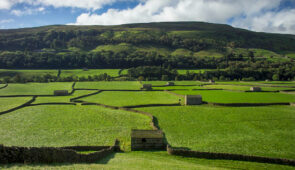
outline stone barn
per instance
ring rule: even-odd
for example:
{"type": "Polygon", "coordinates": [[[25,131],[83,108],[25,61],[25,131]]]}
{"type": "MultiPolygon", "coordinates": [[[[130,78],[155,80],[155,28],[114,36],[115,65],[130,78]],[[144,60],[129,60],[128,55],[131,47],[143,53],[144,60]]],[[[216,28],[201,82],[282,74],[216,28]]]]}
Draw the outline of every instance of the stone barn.
{"type": "Polygon", "coordinates": [[[165,150],[166,146],[164,142],[164,136],[162,131],[160,130],[132,130],[131,135],[131,149],[132,151],[141,150],[165,150]]]}
{"type": "Polygon", "coordinates": [[[175,85],[174,82],[168,82],[167,81],[166,86],[174,86],[175,85]]]}
{"type": "Polygon", "coordinates": [[[290,106],[295,106],[295,101],[294,103],[290,103],[290,106]]]}
{"type": "Polygon", "coordinates": [[[141,90],[152,90],[152,84],[143,84],[141,90]]]}
{"type": "Polygon", "coordinates": [[[55,90],[54,93],[55,96],[65,96],[69,95],[68,90],[55,90]]]}
{"type": "Polygon", "coordinates": [[[250,91],[255,92],[260,92],[261,90],[261,88],[259,87],[252,87],[251,86],[250,91]]]}
{"type": "Polygon", "coordinates": [[[200,95],[185,95],[185,105],[199,105],[203,103],[202,100],[202,96],[200,95]]]}
{"type": "Polygon", "coordinates": [[[213,83],[212,84],[216,82],[213,80],[209,80],[209,83],[213,83]]]}

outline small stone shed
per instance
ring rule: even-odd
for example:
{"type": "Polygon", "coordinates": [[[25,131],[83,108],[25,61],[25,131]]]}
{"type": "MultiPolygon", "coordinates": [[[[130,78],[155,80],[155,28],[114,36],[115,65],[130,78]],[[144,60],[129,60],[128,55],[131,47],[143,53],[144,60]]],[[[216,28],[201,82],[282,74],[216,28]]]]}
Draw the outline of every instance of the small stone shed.
{"type": "Polygon", "coordinates": [[[290,106],[294,106],[295,108],[295,102],[290,103],[290,106]]]}
{"type": "Polygon", "coordinates": [[[131,135],[131,149],[132,151],[141,150],[165,150],[166,146],[164,142],[164,136],[162,131],[160,130],[132,130],[131,135]]]}
{"type": "Polygon", "coordinates": [[[152,90],[152,84],[143,84],[141,90],[152,90]]]}
{"type": "Polygon", "coordinates": [[[167,81],[166,86],[174,86],[175,85],[174,82],[168,82],[167,81]]]}
{"type": "Polygon", "coordinates": [[[202,100],[202,96],[200,95],[185,95],[185,105],[201,105],[203,103],[202,100]]]}
{"type": "Polygon", "coordinates": [[[69,95],[68,90],[55,90],[54,93],[55,96],[65,96],[69,95]]]}
{"type": "Polygon", "coordinates": [[[259,87],[252,87],[251,86],[250,91],[255,92],[260,92],[261,90],[261,88],[259,87]]]}
{"type": "Polygon", "coordinates": [[[209,83],[215,83],[215,81],[213,80],[209,80],[209,83]]]}

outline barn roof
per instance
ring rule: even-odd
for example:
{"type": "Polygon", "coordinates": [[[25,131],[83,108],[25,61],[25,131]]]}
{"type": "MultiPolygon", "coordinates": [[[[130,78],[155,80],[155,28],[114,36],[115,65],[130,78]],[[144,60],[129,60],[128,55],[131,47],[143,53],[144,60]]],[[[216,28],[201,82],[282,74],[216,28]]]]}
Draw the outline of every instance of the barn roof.
{"type": "Polygon", "coordinates": [[[160,130],[132,130],[131,134],[131,138],[163,138],[163,132],[160,130]]]}

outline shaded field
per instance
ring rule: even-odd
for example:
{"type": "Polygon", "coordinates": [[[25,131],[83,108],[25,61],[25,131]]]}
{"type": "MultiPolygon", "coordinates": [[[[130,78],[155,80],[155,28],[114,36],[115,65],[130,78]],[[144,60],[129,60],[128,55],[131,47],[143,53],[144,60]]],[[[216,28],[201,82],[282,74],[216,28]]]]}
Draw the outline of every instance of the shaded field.
{"type": "Polygon", "coordinates": [[[140,110],[152,113],[158,120],[160,128],[164,131],[167,139],[170,144],[175,147],[187,147],[193,150],[215,152],[235,153],[240,154],[284,158],[295,159],[294,139],[295,137],[295,117],[294,113],[295,107],[285,106],[261,107],[242,107],[238,108],[228,107],[212,107],[203,105],[203,106],[169,107],[138,108],[137,110],[140,110]]]}
{"type": "Polygon", "coordinates": [[[99,81],[101,82],[77,82],[76,86],[74,87],[79,88],[94,89],[111,90],[115,89],[117,90],[121,89],[122,90],[140,90],[141,86],[139,82],[131,81],[111,81],[105,82],[99,81]]]}
{"type": "Polygon", "coordinates": [[[29,70],[25,69],[27,70],[10,69],[0,69],[0,78],[7,77],[5,76],[12,77],[18,75],[28,77],[38,76],[42,76],[46,74],[49,74],[53,76],[57,76],[58,72],[58,71],[53,69],[51,70],[29,70]]]}
{"type": "Polygon", "coordinates": [[[34,83],[16,84],[10,84],[5,88],[0,90],[0,95],[53,95],[54,90],[66,90],[71,91],[72,82],[57,82],[53,83],[34,83]]]}
{"type": "Polygon", "coordinates": [[[174,95],[169,94],[165,92],[152,92],[154,91],[147,92],[143,91],[135,92],[115,92],[105,91],[96,95],[90,96],[82,99],[83,101],[90,102],[98,103],[115,106],[129,106],[147,104],[170,104],[179,103],[179,99],[181,99],[181,98],[174,95]]]}
{"type": "Polygon", "coordinates": [[[111,76],[112,77],[116,77],[120,75],[118,74],[120,69],[90,69],[86,71],[85,71],[82,69],[74,69],[72,70],[63,70],[61,71],[61,75],[59,76],[64,77],[74,76],[81,77],[85,77],[97,75],[103,74],[105,73],[111,76]]]}
{"type": "Polygon", "coordinates": [[[96,163],[92,164],[64,164],[42,165],[24,165],[16,164],[5,166],[7,165],[0,165],[1,169],[11,168],[12,169],[127,169],[189,169],[199,169],[203,170],[212,169],[268,169],[293,169],[289,166],[276,165],[247,162],[234,161],[216,160],[211,160],[191,158],[186,158],[177,156],[173,156],[167,155],[167,152],[147,152],[135,151],[137,152],[118,153],[114,154],[107,158],[96,163]]]}
{"type": "Polygon", "coordinates": [[[208,82],[193,81],[142,81],[142,84],[152,84],[154,86],[162,85],[166,85],[167,82],[174,82],[176,86],[177,85],[193,85],[197,86],[198,85],[205,84],[208,82]]]}
{"type": "Polygon", "coordinates": [[[0,112],[8,110],[14,108],[23,104],[29,101],[30,99],[31,101],[31,97],[24,97],[12,98],[8,97],[10,98],[0,98],[0,112]]]}
{"type": "Polygon", "coordinates": [[[175,93],[185,95],[202,95],[203,100],[207,102],[226,103],[266,103],[287,102],[295,102],[295,96],[291,94],[286,94],[269,92],[265,93],[266,92],[245,92],[217,90],[204,90],[188,91],[184,91],[178,90],[180,91],[172,91],[175,93]]]}
{"type": "Polygon", "coordinates": [[[149,124],[150,120],[147,116],[119,110],[112,110],[101,107],[93,106],[31,106],[0,116],[0,143],[8,146],[12,145],[19,146],[60,146],[91,145],[95,146],[106,145],[112,145],[116,138],[121,141],[121,147],[128,150],[130,147],[130,137],[131,129],[149,129],[151,128],[149,124]]]}

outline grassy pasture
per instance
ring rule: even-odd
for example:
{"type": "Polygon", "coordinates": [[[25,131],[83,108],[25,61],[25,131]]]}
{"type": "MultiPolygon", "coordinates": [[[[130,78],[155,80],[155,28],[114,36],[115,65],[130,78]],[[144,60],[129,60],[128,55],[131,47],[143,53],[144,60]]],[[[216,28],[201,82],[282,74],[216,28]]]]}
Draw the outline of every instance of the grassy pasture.
{"type": "Polygon", "coordinates": [[[111,81],[105,82],[102,81],[98,82],[77,82],[76,86],[74,87],[79,88],[98,89],[109,90],[113,89],[118,90],[118,89],[125,90],[138,90],[142,87],[141,86],[139,82],[131,81],[111,81]]]}
{"type": "Polygon", "coordinates": [[[213,50],[204,50],[194,53],[194,56],[197,57],[212,57],[219,58],[224,56],[224,54],[222,54],[222,53],[212,49],[213,50]]]}
{"type": "Polygon", "coordinates": [[[200,170],[221,169],[276,169],[293,169],[289,166],[285,166],[270,164],[265,164],[249,162],[234,161],[218,160],[209,160],[203,159],[189,158],[174,156],[167,155],[167,152],[147,152],[137,151],[135,152],[117,153],[112,155],[106,159],[101,160],[97,163],[89,164],[64,164],[42,165],[25,165],[15,164],[7,166],[5,165],[0,165],[0,169],[4,169],[8,168],[13,169],[73,169],[127,169],[125,170],[134,169],[196,169],[200,170]]]}
{"type": "Polygon", "coordinates": [[[87,71],[82,70],[84,69],[74,69],[72,70],[63,70],[61,71],[61,75],[59,76],[64,77],[75,76],[80,77],[85,76],[83,77],[88,77],[89,75],[91,76],[98,75],[106,73],[112,77],[120,76],[119,75],[118,73],[120,69],[90,69],[87,71]]]}
{"type": "Polygon", "coordinates": [[[10,69],[0,69],[0,78],[7,77],[5,76],[12,77],[13,77],[17,75],[23,76],[27,77],[40,76],[47,74],[54,75],[52,76],[57,76],[58,71],[56,70],[26,70],[10,69]]]}
{"type": "Polygon", "coordinates": [[[8,97],[6,98],[0,98],[0,112],[8,110],[14,108],[23,104],[32,99],[29,97],[18,97],[16,98],[8,97]]]}
{"type": "Polygon", "coordinates": [[[126,149],[130,148],[130,137],[131,129],[149,129],[151,128],[149,124],[150,120],[147,116],[129,112],[117,110],[112,110],[96,106],[31,106],[0,116],[0,143],[5,145],[28,146],[58,146],[81,145],[112,145],[115,139],[117,138],[121,141],[122,147],[126,149]]]}
{"type": "Polygon", "coordinates": [[[178,90],[180,91],[173,91],[176,93],[186,95],[184,94],[193,95],[202,95],[203,100],[208,102],[225,103],[265,103],[286,102],[294,102],[295,100],[295,96],[290,94],[286,94],[269,92],[243,92],[233,91],[213,90],[208,91],[204,90],[188,91],[184,91],[178,90]]]}
{"type": "Polygon", "coordinates": [[[16,84],[10,84],[5,88],[0,90],[0,95],[53,95],[54,90],[66,90],[71,91],[72,82],[56,82],[52,83],[34,83],[16,84]]]}
{"type": "Polygon", "coordinates": [[[166,56],[173,52],[173,50],[167,47],[163,46],[164,47],[159,46],[145,45],[138,45],[138,46],[126,43],[119,43],[121,44],[111,45],[100,45],[95,49],[91,51],[95,52],[108,51],[112,51],[116,53],[122,52],[124,51],[131,52],[135,51],[152,52],[156,52],[162,55],[164,55],[166,56]]]}
{"type": "MultiPolygon", "coordinates": [[[[195,81],[170,81],[172,82],[176,83],[174,84],[179,86],[184,85],[197,85],[206,84],[205,82],[195,81]]],[[[167,82],[171,82],[169,81],[142,81],[142,84],[148,84],[157,85],[155,86],[160,85],[166,85],[167,82]]]]}
{"type": "Polygon", "coordinates": [[[133,105],[152,104],[169,104],[178,103],[180,98],[174,95],[169,94],[165,92],[152,91],[148,92],[143,91],[141,92],[112,92],[107,91],[91,96],[81,99],[88,102],[93,102],[98,103],[115,106],[129,106],[133,105]]]}
{"type": "Polygon", "coordinates": [[[237,108],[233,107],[211,107],[203,105],[203,106],[156,107],[142,108],[138,108],[138,110],[147,111],[157,117],[160,127],[164,131],[168,141],[173,147],[187,147],[194,150],[216,152],[237,153],[242,154],[263,156],[278,157],[294,159],[295,157],[295,147],[294,143],[295,135],[295,126],[294,122],[295,118],[294,112],[295,108],[288,106],[260,107],[241,107],[237,108]]]}
{"type": "MultiPolygon", "coordinates": [[[[250,86],[244,86],[228,85],[206,85],[203,87],[208,88],[215,88],[219,89],[232,90],[249,91],[250,90],[250,86]]],[[[294,89],[295,91],[295,88],[291,88],[277,87],[261,87],[261,90],[264,91],[270,91],[285,90],[290,90],[294,89]]]]}
{"type": "Polygon", "coordinates": [[[64,102],[70,102],[70,99],[76,97],[83,95],[89,94],[94,92],[96,91],[84,90],[78,90],[80,91],[75,91],[72,95],[66,96],[62,96],[46,97],[37,97],[35,101],[34,100],[33,104],[43,103],[47,103],[64,102]]]}

